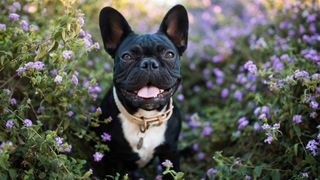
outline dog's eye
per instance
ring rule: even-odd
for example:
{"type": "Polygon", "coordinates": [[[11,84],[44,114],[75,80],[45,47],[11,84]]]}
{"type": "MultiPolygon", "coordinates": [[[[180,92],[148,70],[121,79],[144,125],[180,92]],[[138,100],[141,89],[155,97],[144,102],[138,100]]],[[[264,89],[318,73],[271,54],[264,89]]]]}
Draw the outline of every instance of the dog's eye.
{"type": "Polygon", "coordinates": [[[128,61],[128,60],[132,60],[133,58],[130,54],[126,53],[122,55],[122,59],[128,61]]]}
{"type": "Polygon", "coordinates": [[[166,59],[173,59],[175,56],[173,52],[169,51],[167,51],[164,56],[166,59]]]}

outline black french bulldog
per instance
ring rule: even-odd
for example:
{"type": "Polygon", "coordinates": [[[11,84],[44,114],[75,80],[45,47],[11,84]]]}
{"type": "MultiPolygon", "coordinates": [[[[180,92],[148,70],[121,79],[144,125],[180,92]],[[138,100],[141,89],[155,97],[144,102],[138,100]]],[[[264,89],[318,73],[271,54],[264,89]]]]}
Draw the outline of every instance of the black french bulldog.
{"type": "Polygon", "coordinates": [[[110,134],[112,139],[108,144],[110,149],[100,162],[96,163],[100,172],[93,171],[98,173],[97,176],[114,175],[118,172],[122,175],[127,173],[134,178],[133,172],[138,169],[147,166],[157,156],[161,163],[167,159],[173,163],[173,169],[179,171],[179,156],[177,146],[177,142],[181,127],[181,121],[179,111],[172,101],[172,97],[178,86],[181,80],[180,69],[180,57],[187,47],[188,35],[188,17],[186,9],[181,5],[177,5],[168,11],[161,24],[157,33],[140,35],[133,32],[125,18],[116,10],[110,7],[106,7],[101,10],[99,20],[101,33],[105,49],[114,58],[114,65],[113,88],[110,89],[103,100],[101,107],[103,113],[100,117],[100,122],[111,116],[113,120],[109,124],[100,125],[95,131],[99,137],[105,132],[110,134]]]}

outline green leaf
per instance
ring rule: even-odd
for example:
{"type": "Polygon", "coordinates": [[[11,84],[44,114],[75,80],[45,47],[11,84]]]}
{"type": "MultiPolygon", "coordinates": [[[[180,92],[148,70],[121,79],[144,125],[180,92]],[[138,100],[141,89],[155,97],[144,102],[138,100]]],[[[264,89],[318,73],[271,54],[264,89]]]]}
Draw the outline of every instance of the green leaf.
{"type": "Polygon", "coordinates": [[[65,29],[63,29],[61,35],[63,40],[66,41],[67,39],[66,38],[66,34],[65,29]]]}
{"type": "Polygon", "coordinates": [[[299,136],[300,138],[301,134],[301,130],[298,126],[294,125],[293,128],[295,131],[298,137],[299,136]]]}
{"type": "Polygon", "coordinates": [[[35,58],[35,60],[38,60],[43,57],[46,53],[45,48],[42,47],[44,46],[40,46],[38,50],[38,54],[37,55],[35,58]]]}
{"type": "Polygon", "coordinates": [[[64,119],[63,127],[65,131],[70,125],[70,120],[66,119],[65,121],[64,119]]]}
{"type": "Polygon", "coordinates": [[[299,144],[297,142],[294,146],[294,153],[296,157],[298,154],[298,148],[299,144]]]}
{"type": "Polygon", "coordinates": [[[272,180],[280,180],[280,174],[278,170],[274,170],[273,172],[272,170],[271,177],[272,175],[272,180]]]}
{"type": "Polygon", "coordinates": [[[256,166],[254,169],[254,176],[256,177],[260,177],[260,176],[262,172],[263,167],[261,164],[260,166],[256,166]]]}
{"type": "Polygon", "coordinates": [[[48,52],[50,52],[54,50],[58,47],[58,43],[54,40],[53,40],[52,44],[49,49],[48,52]]]}
{"type": "Polygon", "coordinates": [[[17,178],[17,174],[15,169],[9,169],[10,180],[11,179],[16,179],[17,178]]]}
{"type": "Polygon", "coordinates": [[[175,177],[176,180],[180,180],[183,179],[184,175],[184,173],[182,172],[178,172],[175,177]]]}

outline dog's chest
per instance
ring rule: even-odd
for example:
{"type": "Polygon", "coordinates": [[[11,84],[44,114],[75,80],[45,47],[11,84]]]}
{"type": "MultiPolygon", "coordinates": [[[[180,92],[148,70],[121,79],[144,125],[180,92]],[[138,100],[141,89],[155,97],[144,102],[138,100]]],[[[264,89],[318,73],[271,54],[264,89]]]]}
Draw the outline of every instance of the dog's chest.
{"type": "MultiPolygon", "coordinates": [[[[127,140],[133,151],[137,153],[139,155],[140,159],[136,162],[139,167],[144,167],[153,157],[155,148],[162,144],[165,140],[165,133],[167,125],[167,121],[166,121],[162,124],[159,126],[153,126],[148,129],[145,133],[141,133],[138,125],[133,122],[132,121],[127,119],[124,115],[120,113],[118,116],[122,124],[122,128],[125,139],[127,140]],[[140,141],[141,148],[138,144],[141,138],[142,138],[142,146],[140,141]]],[[[152,111],[147,113],[152,114],[152,111]]]]}

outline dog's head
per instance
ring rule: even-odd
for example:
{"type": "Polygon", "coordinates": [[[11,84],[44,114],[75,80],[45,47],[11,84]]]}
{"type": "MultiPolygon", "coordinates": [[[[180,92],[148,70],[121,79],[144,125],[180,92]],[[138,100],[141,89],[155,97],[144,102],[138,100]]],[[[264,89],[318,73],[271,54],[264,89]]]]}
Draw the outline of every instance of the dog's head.
{"type": "Polygon", "coordinates": [[[141,108],[147,110],[151,110],[158,109],[166,105],[176,89],[181,79],[180,70],[180,57],[187,47],[188,35],[188,18],[186,9],[181,5],[177,5],[168,11],[163,20],[158,31],[153,34],[147,34],[139,35],[134,33],[125,18],[116,10],[110,7],[103,8],[100,13],[99,21],[101,33],[105,49],[114,59],[114,78],[113,83],[116,88],[118,96],[124,105],[134,108],[141,108]]]}

